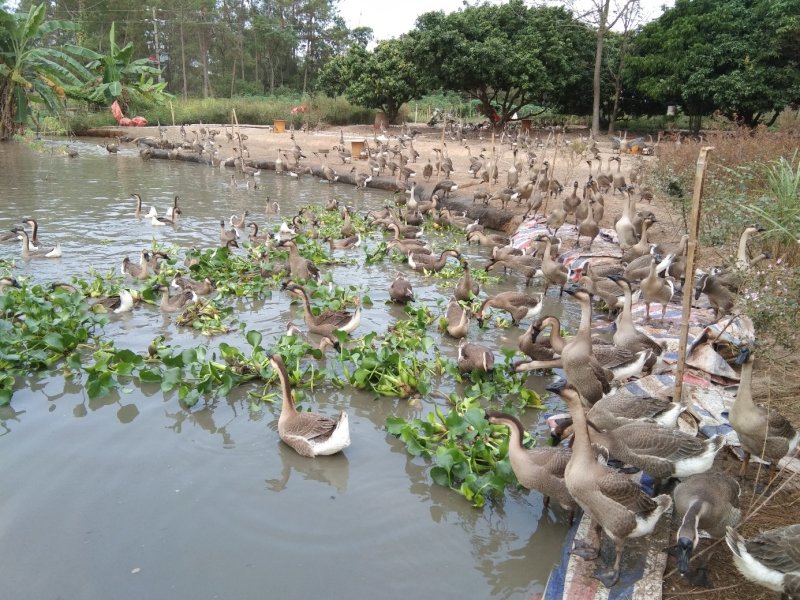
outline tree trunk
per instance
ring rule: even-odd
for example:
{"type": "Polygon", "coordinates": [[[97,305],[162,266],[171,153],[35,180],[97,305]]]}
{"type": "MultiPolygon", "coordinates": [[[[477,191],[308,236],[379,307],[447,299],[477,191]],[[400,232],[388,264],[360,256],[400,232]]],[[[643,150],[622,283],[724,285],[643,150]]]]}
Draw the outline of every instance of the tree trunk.
{"type": "Polygon", "coordinates": [[[181,11],[179,30],[180,37],[181,57],[182,78],[183,86],[183,92],[184,100],[188,99],[188,88],[186,68],[186,64],[185,47],[183,14],[181,11]]]}
{"type": "Polygon", "coordinates": [[[603,52],[604,40],[606,31],[607,21],[611,0],[604,0],[600,13],[600,20],[598,25],[593,80],[593,101],[592,124],[592,136],[595,138],[599,137],[600,131],[600,106],[601,84],[601,76],[603,52]]]}

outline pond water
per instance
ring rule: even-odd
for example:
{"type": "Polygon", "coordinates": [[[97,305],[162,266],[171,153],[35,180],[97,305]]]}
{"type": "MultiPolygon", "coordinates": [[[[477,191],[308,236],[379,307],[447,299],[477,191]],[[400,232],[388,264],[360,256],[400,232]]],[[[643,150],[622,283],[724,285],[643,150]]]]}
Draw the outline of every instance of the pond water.
{"type": "MultiPolygon", "coordinates": [[[[542,589],[559,555],[566,527],[563,511],[543,511],[540,494],[508,489],[504,497],[476,510],[461,495],[432,483],[426,461],[409,457],[402,443],[384,430],[387,416],[411,417],[429,408],[346,389],[316,389],[311,395],[313,409],[328,415],[345,408],[350,414],[352,444],[342,455],[305,459],[280,442],[277,433],[278,404],[251,412],[247,393],[257,385],[240,385],[222,400],[201,400],[193,409],[182,409],[174,393],[163,394],[158,387],[129,386],[95,401],[56,371],[19,380],[10,406],[0,408],[0,499],[0,578],[6,598],[180,598],[305,598],[324,595],[336,598],[529,598],[542,589]]],[[[276,227],[281,217],[265,215],[266,196],[279,201],[284,216],[309,203],[323,203],[334,196],[362,211],[382,206],[390,194],[262,173],[258,190],[230,189],[230,173],[195,164],[140,159],[131,149],[112,156],[90,140],[72,144],[81,154],[76,160],[14,144],[0,144],[0,180],[3,192],[0,230],[5,231],[27,217],[38,218],[44,243],[63,245],[63,259],[20,261],[18,243],[0,246],[0,258],[17,260],[12,273],[42,281],[69,281],[73,275],[88,278],[91,268],[105,274],[153,243],[205,248],[218,246],[219,219],[248,209],[259,224],[276,227]],[[179,193],[184,215],[178,228],[156,228],[133,217],[132,191],[162,212],[179,193]]],[[[454,282],[428,279],[401,265],[364,266],[364,252],[336,252],[358,263],[328,268],[337,284],[355,285],[375,302],[365,309],[358,333],[383,332],[403,311],[386,305],[388,285],[396,270],[406,271],[420,300],[440,312],[436,301],[448,298],[454,282]]],[[[240,331],[210,339],[178,326],[155,306],[143,305],[128,315],[112,315],[103,336],[139,353],[159,334],[175,347],[226,343],[245,347],[240,331]]],[[[282,291],[264,300],[235,302],[237,320],[263,333],[265,349],[284,332],[287,318],[303,319],[282,291]]],[[[495,348],[515,348],[519,330],[490,327],[470,335],[495,348]]],[[[526,426],[545,437],[538,410],[525,413],[526,426]]],[[[487,249],[461,245],[466,257],[482,265],[487,249]]],[[[443,351],[454,358],[457,346],[430,329],[443,351]]],[[[520,281],[511,279],[485,290],[522,289],[520,281]]],[[[547,313],[562,314],[558,299],[546,299],[547,313]]],[[[549,379],[531,376],[529,385],[540,391],[549,379]]],[[[377,244],[382,234],[373,232],[367,244],[377,244]]],[[[570,306],[564,318],[573,321],[576,313],[570,306]]],[[[442,381],[445,393],[454,386],[442,381]]]]}

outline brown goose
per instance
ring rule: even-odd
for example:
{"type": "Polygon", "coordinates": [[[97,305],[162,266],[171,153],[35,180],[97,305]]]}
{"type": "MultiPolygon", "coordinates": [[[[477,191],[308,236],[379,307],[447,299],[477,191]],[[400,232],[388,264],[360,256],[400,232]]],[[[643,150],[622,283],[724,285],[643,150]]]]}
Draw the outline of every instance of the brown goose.
{"type": "Polygon", "coordinates": [[[360,304],[353,313],[345,310],[324,310],[318,315],[314,315],[311,310],[310,301],[306,291],[302,286],[289,281],[283,288],[299,297],[303,304],[305,322],[310,332],[329,337],[333,337],[334,332],[340,330],[350,334],[360,325],[361,309],[360,304]]]}
{"type": "Polygon", "coordinates": [[[318,281],[320,276],[318,267],[310,260],[301,255],[295,242],[291,240],[283,240],[278,245],[289,249],[289,256],[288,261],[290,274],[293,279],[300,279],[307,280],[311,279],[318,281]]]}
{"type": "Polygon", "coordinates": [[[610,383],[613,379],[613,373],[609,370],[602,367],[592,352],[591,323],[591,297],[586,291],[579,289],[570,289],[565,290],[579,302],[581,309],[581,318],[579,327],[574,337],[564,345],[561,351],[561,357],[567,382],[575,388],[584,402],[589,406],[595,403],[606,393],[610,391],[610,383]]]}
{"type": "Polygon", "coordinates": [[[408,254],[408,263],[411,268],[418,271],[440,272],[446,266],[448,255],[460,259],[460,253],[454,249],[447,249],[442,252],[437,259],[431,255],[421,254],[410,252],[408,254]]]}
{"type": "Polygon", "coordinates": [[[322,241],[327,241],[331,250],[338,249],[347,249],[356,248],[361,245],[361,237],[359,232],[354,235],[340,239],[335,239],[331,237],[327,237],[322,241]]]}
{"type": "Polygon", "coordinates": [[[457,365],[460,372],[464,373],[477,371],[480,372],[488,372],[494,369],[494,356],[490,349],[482,345],[468,342],[466,338],[462,336],[459,346],[457,358],[457,365]]]}
{"type": "Polygon", "coordinates": [[[532,295],[514,291],[506,291],[491,296],[484,300],[476,316],[479,325],[483,326],[487,309],[494,308],[500,309],[509,313],[512,319],[512,324],[517,325],[524,319],[537,317],[542,309],[542,295],[532,295]]]}
{"type": "Polygon", "coordinates": [[[148,267],[148,258],[149,256],[147,252],[143,250],[140,254],[140,261],[138,265],[130,261],[129,257],[125,257],[122,262],[121,269],[122,275],[129,275],[135,279],[144,280],[149,276],[148,267]]]}
{"type": "Polygon", "coordinates": [[[38,236],[38,232],[39,228],[37,220],[33,218],[27,218],[21,221],[31,227],[31,232],[29,238],[29,246],[31,250],[38,249],[42,244],[42,243],[38,236]]]}
{"type": "Polygon", "coordinates": [[[59,258],[63,255],[60,243],[51,248],[31,247],[31,242],[27,232],[22,228],[16,228],[11,230],[17,234],[17,238],[21,243],[21,255],[24,260],[29,260],[35,258],[59,258]]]}
{"type": "Polygon", "coordinates": [[[467,334],[469,330],[470,320],[470,312],[468,308],[462,307],[456,298],[452,297],[448,303],[445,317],[447,334],[456,339],[464,338],[467,334]]]}
{"type": "Polygon", "coordinates": [[[624,425],[635,421],[648,420],[668,428],[677,427],[677,422],[681,413],[686,410],[687,406],[665,399],[648,396],[641,396],[621,388],[613,394],[606,395],[593,405],[586,415],[599,430],[612,430],[624,425]]]}
{"type": "Polygon", "coordinates": [[[156,285],[153,291],[158,291],[162,294],[159,306],[163,312],[176,312],[183,309],[188,304],[197,301],[197,294],[190,289],[184,290],[176,296],[169,296],[169,287],[165,285],[156,285]]]}
{"type": "Polygon", "coordinates": [[[343,410],[338,420],[313,412],[299,412],[294,405],[289,377],[282,359],[279,355],[275,354],[270,357],[270,362],[277,374],[281,385],[282,395],[282,406],[280,416],[278,420],[278,431],[280,438],[302,456],[313,457],[320,455],[331,455],[339,452],[350,445],[349,423],[347,413],[343,410]]]}
{"type": "Polygon", "coordinates": [[[478,282],[473,281],[468,262],[462,259],[461,263],[464,269],[464,273],[455,286],[454,295],[456,300],[468,302],[479,294],[480,288],[478,282]]]}
{"type": "Polygon", "coordinates": [[[341,214],[343,221],[341,226],[340,231],[342,238],[349,238],[356,235],[356,231],[351,219],[350,212],[345,206],[341,210],[341,214]]]}
{"type": "Polygon", "coordinates": [[[593,575],[608,588],[614,585],[618,579],[623,547],[626,539],[645,536],[652,532],[662,514],[671,508],[672,502],[670,495],[663,494],[651,499],[637,484],[626,476],[611,469],[598,461],[590,443],[587,422],[580,396],[572,387],[566,387],[561,392],[561,396],[568,405],[573,418],[575,437],[571,457],[565,470],[565,481],[568,490],[576,502],[593,521],[597,539],[596,546],[584,540],[576,543],[571,552],[587,560],[594,560],[599,556],[600,530],[604,531],[615,544],[615,561],[611,568],[598,568],[593,575]]]}
{"type": "Polygon", "coordinates": [[[656,303],[661,304],[662,310],[661,321],[664,320],[667,307],[674,294],[674,283],[669,279],[657,275],[656,271],[657,261],[655,256],[651,256],[649,275],[641,280],[640,287],[642,298],[646,307],[646,320],[650,320],[650,307],[651,303],[656,303]]]}
{"type": "Polygon", "coordinates": [[[493,410],[486,410],[486,417],[490,423],[506,426],[509,430],[509,443],[508,454],[511,467],[519,483],[527,489],[539,491],[544,497],[544,508],[547,509],[551,497],[566,510],[570,511],[570,523],[572,520],[572,515],[577,505],[567,489],[564,477],[564,472],[572,453],[571,449],[563,447],[540,447],[526,448],[523,444],[525,429],[519,419],[512,415],[493,410]]]}
{"type": "Polygon", "coordinates": [[[559,296],[563,296],[564,286],[567,282],[567,278],[568,272],[565,266],[552,258],[551,254],[552,242],[550,236],[541,236],[537,239],[544,242],[545,248],[542,258],[542,262],[541,269],[545,279],[545,289],[542,295],[546,295],[548,289],[550,285],[555,285],[559,287],[560,291],[559,296]]]}
{"type": "Polygon", "coordinates": [[[107,310],[117,314],[125,312],[129,312],[133,309],[134,303],[134,298],[130,291],[126,289],[120,289],[119,294],[95,299],[91,303],[92,307],[101,306],[104,308],[99,310],[107,310]]]}
{"type": "Polygon", "coordinates": [[[481,246],[496,247],[503,247],[510,244],[510,240],[507,236],[500,234],[487,234],[482,231],[474,230],[468,233],[466,237],[468,244],[473,241],[477,241],[481,246]]]}
{"type": "Polygon", "coordinates": [[[800,524],[794,524],[761,532],[753,538],[745,539],[731,527],[727,528],[726,542],[733,554],[733,560],[741,574],[746,578],[773,591],[781,592],[786,599],[795,600],[800,597],[800,524]]]}
{"type": "Polygon", "coordinates": [[[664,351],[664,347],[649,336],[634,326],[631,309],[632,297],[630,284],[626,279],[613,276],[610,278],[618,283],[624,292],[625,298],[622,311],[616,321],[617,329],[612,337],[615,345],[637,352],[644,350],[650,350],[652,354],[652,360],[648,360],[648,367],[652,367],[664,351]]]}
{"type": "Polygon", "coordinates": [[[174,288],[184,290],[192,290],[198,295],[206,295],[210,294],[215,290],[214,285],[211,279],[207,277],[201,282],[200,281],[196,281],[188,277],[180,276],[175,276],[170,285],[174,288]]]}
{"type": "Polygon", "coordinates": [[[598,219],[594,210],[596,203],[594,199],[589,199],[589,209],[585,218],[578,223],[577,228],[577,233],[575,247],[579,247],[581,235],[582,236],[591,238],[590,239],[587,250],[591,250],[592,245],[600,230],[598,223],[598,219]]]}
{"type": "Polygon", "coordinates": [[[246,209],[241,216],[236,214],[231,215],[229,221],[231,225],[234,229],[242,229],[245,227],[246,217],[250,214],[246,209]]]}
{"type": "Polygon", "coordinates": [[[270,234],[259,234],[259,230],[258,225],[254,222],[250,222],[247,227],[252,230],[248,236],[249,241],[255,245],[265,244],[271,240],[270,234]]]}
{"type": "Polygon", "coordinates": [[[621,262],[628,263],[639,257],[650,253],[651,249],[647,233],[651,225],[656,222],[655,217],[644,219],[642,225],[642,233],[638,242],[626,250],[621,257],[621,262]]]}
{"type": "Polygon", "coordinates": [[[234,229],[226,230],[224,220],[220,220],[220,231],[219,236],[220,242],[225,246],[229,241],[236,240],[239,236],[238,232],[234,229]]]}
{"type": "Polygon", "coordinates": [[[770,462],[770,473],[774,478],[775,465],[779,460],[796,449],[800,440],[800,434],[785,417],[775,410],[769,409],[754,403],[751,390],[754,356],[751,351],[736,361],[742,363],[739,386],[734,404],[729,413],[729,422],[735,431],[746,454],[739,473],[740,478],[745,476],[751,455],[770,462]]]}
{"type": "Polygon", "coordinates": [[[389,288],[389,295],[391,300],[397,303],[404,304],[414,300],[414,295],[411,283],[399,272],[395,277],[389,288]]]}
{"type": "Polygon", "coordinates": [[[736,527],[741,519],[739,507],[740,486],[736,480],[728,475],[720,472],[708,472],[690,476],[677,485],[673,493],[676,514],[680,522],[677,534],[677,562],[679,573],[687,574],[692,553],[698,546],[700,529],[706,532],[713,538],[720,539],[725,536],[727,527],[736,527]]]}
{"type": "Polygon", "coordinates": [[[541,331],[540,321],[532,321],[528,328],[522,333],[518,339],[518,347],[520,351],[535,361],[551,361],[558,357],[557,353],[549,342],[546,343],[538,341],[538,337],[541,331]]]}

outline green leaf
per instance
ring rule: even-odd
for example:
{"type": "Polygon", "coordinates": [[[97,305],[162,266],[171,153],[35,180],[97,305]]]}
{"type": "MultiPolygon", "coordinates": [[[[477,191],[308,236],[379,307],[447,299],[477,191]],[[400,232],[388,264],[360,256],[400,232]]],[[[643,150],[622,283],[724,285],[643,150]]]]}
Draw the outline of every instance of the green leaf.
{"type": "Polygon", "coordinates": [[[246,338],[251,347],[256,348],[260,346],[262,339],[262,334],[255,330],[247,331],[246,338]]]}

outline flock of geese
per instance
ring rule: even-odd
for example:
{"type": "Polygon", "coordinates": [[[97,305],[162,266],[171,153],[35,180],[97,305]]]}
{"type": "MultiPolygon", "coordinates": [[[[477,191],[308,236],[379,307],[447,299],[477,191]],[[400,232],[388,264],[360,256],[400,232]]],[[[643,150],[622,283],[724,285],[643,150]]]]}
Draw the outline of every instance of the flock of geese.
{"type": "MultiPolygon", "coordinates": [[[[663,322],[668,304],[688,279],[696,297],[706,293],[718,320],[731,312],[743,285],[743,273],[768,255],[748,258],[748,241],[761,230],[756,226],[744,229],[733,265],[711,270],[694,282],[685,272],[687,235],[678,244],[658,243],[648,237],[648,229],[658,220],[650,210],[637,210],[633,190],[620,175],[603,173],[601,165],[581,189],[577,181],[566,195],[545,161],[539,169],[532,160],[516,162],[518,149],[514,146],[507,188],[500,194],[475,193],[474,201],[505,206],[515,200],[531,218],[553,197],[556,206],[542,216],[549,232],[535,238],[529,251],[516,250],[505,235],[490,232],[444,205],[447,195],[458,190],[454,182],[439,183],[430,192],[417,183],[396,198],[398,206],[368,212],[367,223],[392,235],[387,247],[401,254],[410,270],[422,274],[443,270],[453,258],[463,267],[463,275],[455,286],[444,317],[446,334],[458,342],[457,366],[461,372],[493,370],[494,350],[469,339],[473,317],[482,328],[492,309],[506,311],[514,328],[528,323],[517,344],[528,360],[512,365],[517,372],[546,368],[562,368],[566,382],[553,388],[567,404],[571,415],[572,446],[526,448],[524,425],[513,415],[487,409],[485,418],[510,430],[509,460],[520,485],[551,498],[571,514],[579,507],[593,520],[596,541],[577,541],[571,552],[587,560],[598,559],[601,531],[613,541],[616,555],[611,566],[600,565],[594,575],[609,588],[618,581],[625,540],[651,534],[663,514],[674,506],[680,524],[676,533],[679,571],[686,574],[701,531],[726,541],[741,572],[752,581],[800,599],[800,524],[777,528],[745,541],[734,529],[741,519],[738,480],[711,469],[724,438],[702,439],[679,430],[676,422],[687,406],[660,398],[636,396],[620,386],[628,378],[659,369],[665,346],[636,326],[631,308],[636,301],[646,304],[646,321],[651,321],[650,304],[660,305],[663,322]],[[424,239],[425,228],[431,220],[463,229],[466,241],[491,248],[485,271],[521,277],[527,288],[534,279],[543,283],[544,292],[506,291],[483,297],[469,265],[457,247],[434,253],[424,239]],[[564,244],[557,232],[573,226],[578,243],[585,236],[591,249],[604,208],[603,193],[623,193],[626,205],[614,224],[622,255],[620,260],[594,260],[591,255],[566,267],[558,258],[564,244]],[[581,305],[580,323],[573,336],[563,336],[558,318],[542,314],[542,298],[552,286],[581,305]],[[610,466],[616,462],[649,474],[656,480],[657,496],[651,497],[625,472],[610,466]],[[592,313],[603,309],[616,321],[611,341],[592,333],[592,313]],[[681,480],[668,494],[671,479],[681,480]]],[[[288,250],[284,290],[301,301],[307,330],[322,338],[321,348],[338,347],[337,330],[350,334],[360,325],[361,309],[314,311],[304,281],[320,280],[320,268],[301,254],[293,237],[313,226],[313,220],[301,212],[273,235],[261,233],[245,212],[220,223],[219,244],[233,248],[249,229],[249,242],[288,250]]],[[[751,392],[753,353],[744,351],[739,358],[741,382],[729,419],[746,452],[774,464],[797,449],[800,434],[783,415],[755,404],[751,392]]],[[[315,412],[298,412],[294,405],[290,380],[280,355],[269,358],[280,383],[283,401],[277,428],[281,439],[301,455],[310,457],[337,453],[351,444],[347,412],[335,419],[315,412]]],[[[162,311],[176,311],[214,289],[213,282],[177,276],[169,286],[160,286],[162,311]],[[170,296],[170,287],[181,290],[170,296]]],[[[37,222],[29,218],[32,233],[17,227],[9,234],[21,241],[23,259],[60,256],[60,248],[44,249],[37,237],[37,222]]],[[[159,253],[140,252],[138,265],[126,257],[120,269],[126,276],[142,281],[158,270],[159,253]]],[[[342,210],[342,237],[328,239],[331,250],[357,247],[362,242],[347,209],[332,205],[328,210],[342,210]]],[[[181,214],[178,195],[164,217],[143,210],[141,197],[135,193],[135,217],[150,219],[153,226],[175,225],[181,214]]],[[[392,302],[407,303],[416,300],[411,278],[401,271],[387,290],[392,302]]],[[[469,171],[487,181],[497,181],[497,162],[470,159],[469,171]]],[[[436,172],[448,176],[453,170],[452,160],[437,149],[436,172]]],[[[119,298],[115,310],[131,310],[130,293],[119,298]]],[[[429,159],[422,176],[431,179],[433,167],[429,159]]],[[[738,477],[747,475],[748,460],[743,463],[738,477]]],[[[409,142],[400,137],[400,156],[409,142]]]]}

